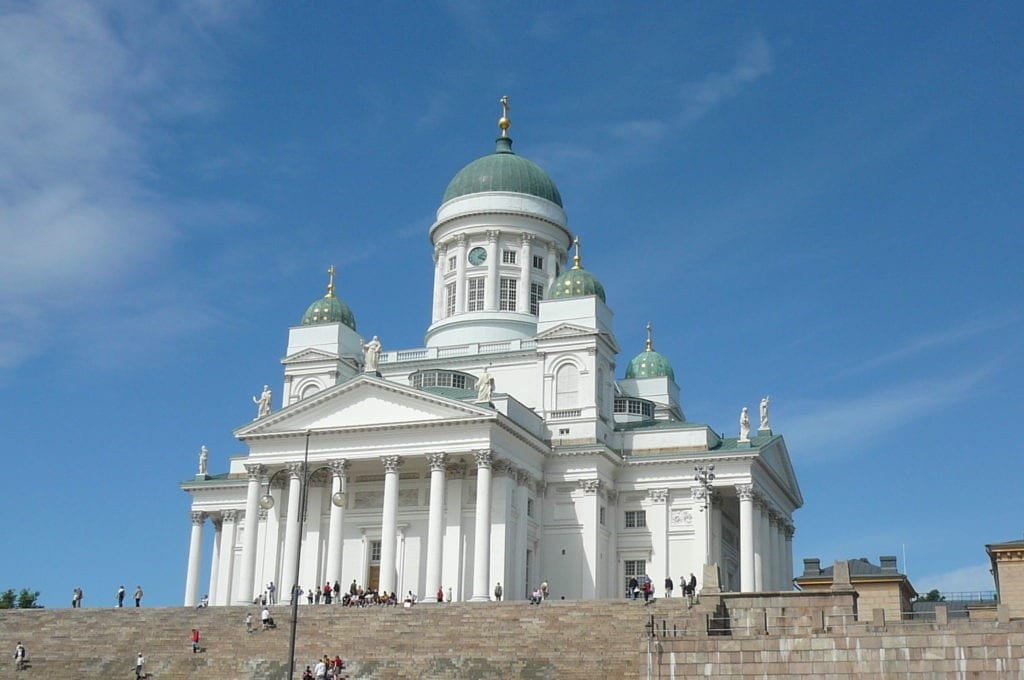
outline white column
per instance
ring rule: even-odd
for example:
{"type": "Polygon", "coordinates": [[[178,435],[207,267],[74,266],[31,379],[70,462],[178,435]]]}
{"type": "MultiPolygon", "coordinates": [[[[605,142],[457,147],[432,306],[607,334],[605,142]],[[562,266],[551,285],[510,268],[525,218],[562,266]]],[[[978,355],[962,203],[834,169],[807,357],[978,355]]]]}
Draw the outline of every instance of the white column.
{"type": "Polygon", "coordinates": [[[399,470],[402,460],[400,456],[383,456],[381,460],[385,469],[385,477],[383,498],[381,552],[379,587],[380,591],[386,591],[390,594],[395,593],[397,568],[397,515],[399,491],[399,470]]]}
{"type": "Polygon", "coordinates": [[[646,508],[646,521],[652,544],[652,551],[647,566],[647,573],[655,587],[655,597],[661,596],[665,578],[669,576],[671,566],[669,562],[668,547],[668,531],[669,521],[668,514],[669,498],[669,489],[665,488],[649,489],[646,508]]]}
{"type": "Polygon", "coordinates": [[[783,549],[781,525],[781,515],[773,511],[769,519],[772,544],[771,548],[772,552],[772,589],[778,591],[784,589],[784,578],[785,566],[783,562],[784,554],[783,549]]]}
{"type": "Polygon", "coordinates": [[[333,460],[329,464],[333,474],[332,479],[329,526],[327,546],[327,554],[326,579],[332,583],[341,581],[343,531],[345,507],[335,504],[334,495],[340,493],[344,495],[347,491],[347,478],[348,460],[333,460]]]}
{"type": "Polygon", "coordinates": [[[531,477],[527,471],[519,470],[516,476],[515,504],[518,512],[514,552],[512,558],[514,562],[512,573],[515,581],[503,585],[506,599],[527,599],[529,595],[526,591],[526,585],[528,576],[525,572],[526,567],[525,563],[528,537],[529,517],[527,513],[529,497],[529,486],[531,482],[531,477]]]}
{"type": "Polygon", "coordinates": [[[467,287],[465,271],[466,267],[467,247],[465,234],[459,234],[456,238],[456,246],[455,250],[456,262],[456,314],[460,314],[466,312],[466,303],[467,287]]]}
{"type": "Polygon", "coordinates": [[[601,580],[604,576],[604,566],[600,558],[599,545],[601,530],[599,517],[602,493],[600,479],[587,479],[578,482],[584,496],[584,501],[580,504],[582,512],[583,551],[592,580],[583,579],[580,584],[581,597],[585,599],[592,599],[600,596],[601,580]]]}
{"type": "MultiPolygon", "coordinates": [[[[693,508],[692,512],[694,525],[695,555],[699,556],[699,561],[695,560],[689,567],[695,574],[702,573],[702,566],[712,561],[711,555],[707,552],[710,546],[709,519],[711,507],[704,508],[707,503],[706,490],[700,485],[690,488],[693,508]]],[[[680,592],[683,585],[679,584],[680,592]]]]}
{"type": "Polygon", "coordinates": [[[555,273],[558,257],[558,253],[556,244],[552,242],[546,242],[547,251],[544,257],[544,270],[546,277],[545,291],[549,290],[556,277],[555,273]]]}
{"type": "Polygon", "coordinates": [[[499,271],[501,255],[498,248],[498,240],[500,232],[496,230],[487,231],[488,240],[487,247],[487,266],[484,311],[497,311],[499,306],[499,271]]]}
{"type": "Polygon", "coordinates": [[[445,533],[442,548],[442,566],[441,581],[446,593],[450,587],[455,601],[465,600],[465,571],[469,565],[469,560],[464,555],[462,550],[467,531],[463,524],[463,502],[467,463],[460,460],[449,466],[446,470],[445,506],[449,511],[444,514],[445,533]]]}
{"type": "Polygon", "coordinates": [[[526,233],[521,234],[522,246],[520,252],[520,267],[519,296],[518,309],[526,313],[530,313],[530,289],[532,265],[532,247],[533,235],[526,233]]]}
{"type": "Polygon", "coordinates": [[[263,466],[258,464],[245,464],[245,468],[248,476],[244,529],[239,581],[237,592],[237,600],[243,604],[251,603],[255,595],[254,584],[257,550],[257,542],[259,530],[259,499],[261,484],[261,480],[264,470],[263,466]]]}
{"type": "Polygon", "coordinates": [[[441,584],[443,548],[444,518],[444,501],[446,482],[446,473],[447,455],[443,453],[426,455],[431,470],[428,519],[428,535],[425,584],[421,599],[433,601],[441,584]]]}
{"type": "Polygon", "coordinates": [[[225,510],[221,512],[222,518],[221,544],[217,596],[213,604],[222,605],[229,605],[233,603],[234,548],[236,541],[236,533],[238,510],[225,510]]]}
{"type": "Polygon", "coordinates": [[[434,271],[433,294],[432,317],[432,322],[436,322],[442,318],[444,299],[444,289],[443,274],[445,262],[445,255],[444,248],[439,245],[434,247],[433,254],[435,267],[434,271]]]}
{"type": "Polygon", "coordinates": [[[764,589],[764,582],[766,559],[766,544],[764,527],[765,521],[765,507],[762,499],[759,495],[755,495],[753,519],[754,547],[754,590],[761,593],[764,589]]]}
{"type": "Polygon", "coordinates": [[[289,473],[288,508],[286,519],[284,561],[282,567],[282,578],[280,583],[276,584],[276,600],[282,604],[291,602],[298,576],[296,561],[298,555],[300,538],[299,529],[301,506],[302,477],[305,473],[303,463],[291,463],[286,466],[289,473]]]}
{"type": "Polygon", "coordinates": [[[477,469],[477,492],[474,542],[473,587],[472,601],[489,601],[490,559],[491,501],[491,467],[494,457],[490,450],[474,452],[477,469]]]}
{"type": "Polygon", "coordinates": [[[754,533],[753,510],[753,486],[748,484],[742,484],[735,487],[739,499],[740,513],[740,585],[742,592],[751,592],[755,590],[754,572],[754,533]]]}
{"type": "Polygon", "coordinates": [[[220,516],[210,517],[214,528],[213,552],[211,561],[209,589],[206,595],[212,603],[214,600],[218,590],[218,586],[220,555],[222,532],[222,522],[220,516]]]}
{"type": "Polygon", "coordinates": [[[198,603],[199,597],[198,592],[200,575],[203,532],[206,517],[205,513],[193,511],[191,515],[191,531],[189,547],[184,606],[194,606],[198,603]]]}
{"type": "Polygon", "coordinates": [[[784,561],[786,566],[785,570],[786,578],[785,590],[789,591],[793,589],[793,580],[792,541],[795,531],[795,527],[787,521],[784,527],[784,561]]]}

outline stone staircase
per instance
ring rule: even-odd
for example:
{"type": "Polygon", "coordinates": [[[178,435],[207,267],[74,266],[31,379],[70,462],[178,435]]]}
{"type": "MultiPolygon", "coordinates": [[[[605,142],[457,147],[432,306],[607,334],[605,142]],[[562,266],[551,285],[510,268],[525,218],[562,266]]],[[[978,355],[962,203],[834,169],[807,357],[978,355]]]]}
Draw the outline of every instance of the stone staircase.
{"type": "MultiPolygon", "coordinates": [[[[409,608],[344,608],[334,605],[300,606],[297,625],[296,678],[321,655],[341,655],[348,665],[350,679],[467,679],[592,680],[598,678],[643,678],[646,666],[646,628],[651,616],[679,619],[690,615],[681,598],[646,606],[639,600],[548,601],[537,607],[526,602],[422,604],[409,608]]],[[[0,612],[0,653],[6,653],[8,661],[0,665],[0,678],[62,678],[115,680],[134,678],[134,659],[139,650],[145,655],[147,676],[156,680],[285,680],[289,639],[290,607],[271,607],[278,628],[262,632],[256,607],[13,610],[0,612]],[[11,656],[18,640],[27,646],[30,669],[16,673],[11,656]],[[190,633],[193,626],[201,631],[202,654],[192,654],[190,633]],[[246,633],[244,619],[252,611],[255,633],[246,633]]]]}

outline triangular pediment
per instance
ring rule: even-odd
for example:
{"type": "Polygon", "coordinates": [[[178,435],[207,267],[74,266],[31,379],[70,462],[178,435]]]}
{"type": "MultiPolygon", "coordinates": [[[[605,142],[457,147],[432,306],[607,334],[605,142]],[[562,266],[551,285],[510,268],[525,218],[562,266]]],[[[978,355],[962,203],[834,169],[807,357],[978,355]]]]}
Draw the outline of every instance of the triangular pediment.
{"type": "Polygon", "coordinates": [[[546,330],[535,337],[537,341],[552,339],[573,338],[583,336],[599,335],[599,331],[595,329],[568,323],[563,323],[546,330]]]}
{"type": "Polygon", "coordinates": [[[462,402],[370,376],[361,375],[273,413],[236,430],[234,435],[240,439],[252,436],[292,433],[307,430],[334,430],[421,425],[434,425],[447,421],[487,420],[496,417],[496,411],[486,407],[462,402]]]}
{"type": "Polygon", "coordinates": [[[307,348],[288,356],[281,360],[281,364],[286,364],[308,363],[326,361],[333,361],[339,358],[338,354],[314,348],[307,348]]]}
{"type": "Polygon", "coordinates": [[[775,472],[778,477],[784,481],[790,493],[802,504],[803,500],[785,443],[781,437],[777,437],[770,445],[761,451],[760,456],[764,464],[775,472]]]}

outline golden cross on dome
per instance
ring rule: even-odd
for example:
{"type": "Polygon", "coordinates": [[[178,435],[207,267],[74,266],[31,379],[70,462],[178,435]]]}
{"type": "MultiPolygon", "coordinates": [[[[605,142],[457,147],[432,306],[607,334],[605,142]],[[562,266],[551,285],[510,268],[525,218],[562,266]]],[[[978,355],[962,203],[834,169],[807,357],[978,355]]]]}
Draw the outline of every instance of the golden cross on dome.
{"type": "Polygon", "coordinates": [[[573,269],[581,269],[580,244],[580,239],[578,235],[572,240],[575,247],[574,264],[573,269]]]}
{"type": "Polygon", "coordinates": [[[504,95],[500,100],[503,111],[498,123],[501,130],[501,137],[507,137],[507,131],[511,125],[508,113],[510,108],[508,102],[508,96],[504,95]]]}
{"type": "Polygon", "coordinates": [[[649,352],[653,351],[652,340],[652,325],[649,321],[646,325],[647,336],[646,345],[646,351],[649,352]]]}
{"type": "Polygon", "coordinates": [[[329,275],[329,282],[326,297],[335,297],[334,290],[335,268],[333,263],[327,271],[329,275]]]}

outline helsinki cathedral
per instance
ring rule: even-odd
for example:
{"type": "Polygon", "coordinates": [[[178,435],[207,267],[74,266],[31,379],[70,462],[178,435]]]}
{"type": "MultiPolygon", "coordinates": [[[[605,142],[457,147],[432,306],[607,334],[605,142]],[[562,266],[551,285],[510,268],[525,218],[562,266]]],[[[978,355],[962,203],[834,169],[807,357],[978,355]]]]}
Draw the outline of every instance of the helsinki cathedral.
{"type": "Polygon", "coordinates": [[[685,416],[672,364],[654,347],[649,324],[646,346],[621,358],[603,285],[583,264],[556,184],[541,167],[513,151],[506,98],[495,149],[458,170],[447,186],[429,232],[434,265],[431,316],[423,347],[384,351],[376,335],[368,340],[357,332],[358,299],[350,307],[335,291],[333,267],[325,295],[313,301],[288,333],[280,394],[267,387],[257,400],[257,418],[233,431],[246,450],[222,473],[208,473],[204,447],[197,474],[180,485],[191,497],[191,529],[184,603],[192,606],[206,593],[212,605],[249,604],[273,581],[279,602],[289,602],[294,584],[307,589],[327,581],[433,600],[440,589],[461,601],[488,600],[499,581],[506,599],[525,599],[543,581],[556,599],[624,597],[631,577],[650,576],[659,595],[665,579],[703,573],[704,564],[717,565],[722,590],[773,591],[792,589],[792,514],[803,502],[783,437],[770,428],[766,396],[752,430],[744,408],[737,437],[725,437],[685,416]],[[214,531],[212,554],[204,555],[204,532],[214,531]],[[209,560],[209,582],[200,583],[202,561],[209,560]]]}

